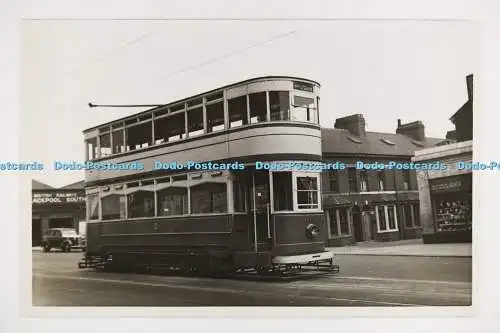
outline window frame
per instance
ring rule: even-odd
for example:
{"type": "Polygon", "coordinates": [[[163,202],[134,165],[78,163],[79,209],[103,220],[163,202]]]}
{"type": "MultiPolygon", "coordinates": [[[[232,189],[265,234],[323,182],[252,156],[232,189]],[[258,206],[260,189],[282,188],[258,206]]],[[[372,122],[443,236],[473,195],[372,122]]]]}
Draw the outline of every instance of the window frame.
{"type": "MultiPolygon", "coordinates": [[[[293,212],[315,212],[322,211],[321,184],[320,173],[298,172],[292,171],[292,181],[293,203],[293,212]],[[317,208],[299,208],[298,197],[297,178],[305,178],[307,177],[316,179],[317,189],[315,190],[299,190],[302,192],[317,192],[317,208]]],[[[302,205],[309,205],[307,204],[299,204],[302,205]]]]}
{"type": "Polygon", "coordinates": [[[394,232],[399,231],[398,224],[397,212],[396,207],[398,207],[394,204],[391,204],[387,205],[376,205],[375,208],[377,227],[377,232],[379,233],[383,233],[394,232]],[[380,207],[384,207],[384,215],[385,219],[386,229],[382,230],[380,225],[379,208],[380,207]],[[388,211],[388,207],[392,207],[393,208],[394,216],[394,220],[395,228],[393,229],[390,228],[389,218],[388,211]]]}
{"type": "Polygon", "coordinates": [[[352,218],[351,207],[337,207],[335,208],[327,209],[327,213],[328,217],[327,217],[329,232],[329,237],[336,238],[346,237],[352,235],[352,229],[351,224],[352,218]],[[347,222],[347,233],[342,233],[341,222],[341,210],[346,212],[347,222]],[[336,225],[335,226],[336,234],[332,234],[332,224],[336,225]],[[332,223],[331,217],[333,214],[335,217],[335,223],[332,223]]]}

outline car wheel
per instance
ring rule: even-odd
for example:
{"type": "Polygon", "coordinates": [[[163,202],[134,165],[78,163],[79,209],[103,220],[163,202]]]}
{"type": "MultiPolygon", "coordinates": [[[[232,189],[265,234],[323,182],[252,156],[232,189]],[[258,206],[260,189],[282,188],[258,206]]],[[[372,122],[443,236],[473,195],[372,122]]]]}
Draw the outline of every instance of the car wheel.
{"type": "Polygon", "coordinates": [[[62,244],[61,249],[65,252],[71,252],[71,246],[70,244],[66,242],[67,243],[62,244]]]}
{"type": "Polygon", "coordinates": [[[43,246],[43,251],[45,252],[49,252],[51,248],[50,247],[47,243],[44,243],[43,246]]]}

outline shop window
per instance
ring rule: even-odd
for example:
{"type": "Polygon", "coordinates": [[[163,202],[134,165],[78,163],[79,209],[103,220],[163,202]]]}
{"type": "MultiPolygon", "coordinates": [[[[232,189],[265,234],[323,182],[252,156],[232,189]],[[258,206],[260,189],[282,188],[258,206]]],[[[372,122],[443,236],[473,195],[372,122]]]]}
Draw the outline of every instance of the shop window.
{"type": "Polygon", "coordinates": [[[101,199],[102,209],[102,220],[121,219],[126,219],[126,199],[125,195],[115,194],[110,195],[106,196],[101,199]]]}
{"type": "Polygon", "coordinates": [[[246,212],[247,210],[247,187],[244,181],[236,181],[234,182],[233,183],[233,193],[234,211],[237,212],[246,212]]]}
{"type": "Polygon", "coordinates": [[[338,185],[338,174],[337,170],[330,170],[328,173],[328,179],[331,193],[332,192],[339,192],[338,185]]]}
{"type": "Polygon", "coordinates": [[[124,130],[122,129],[120,130],[116,130],[112,132],[113,150],[113,154],[126,152],[126,149],[124,139],[124,130]]]}
{"type": "Polygon", "coordinates": [[[385,176],[383,171],[378,171],[377,174],[378,186],[378,190],[380,191],[384,191],[385,187],[385,176]]]}
{"type": "Polygon", "coordinates": [[[168,216],[183,215],[188,214],[188,204],[187,189],[179,187],[171,187],[157,191],[157,216],[168,216]]]}
{"type": "Polygon", "coordinates": [[[191,214],[197,214],[223,213],[227,212],[227,189],[225,183],[206,183],[191,187],[190,191],[191,195],[191,214]]]}
{"type": "Polygon", "coordinates": [[[152,122],[148,122],[141,124],[126,128],[126,143],[127,151],[137,150],[143,148],[150,146],[152,142],[152,122]]]}
{"type": "Polygon", "coordinates": [[[298,96],[294,96],[293,101],[293,107],[294,107],[292,116],[292,120],[297,121],[312,122],[317,123],[317,114],[316,109],[314,105],[314,99],[306,97],[298,96]]]}
{"type": "Polygon", "coordinates": [[[212,104],[206,106],[207,124],[207,133],[215,132],[219,131],[224,130],[224,125],[225,121],[224,116],[224,109],[223,102],[220,102],[212,104]]]}
{"type": "Polygon", "coordinates": [[[258,93],[254,93],[249,95],[250,112],[250,123],[254,123],[265,122],[267,119],[267,101],[265,92],[258,93]]]}
{"type": "Polygon", "coordinates": [[[87,215],[89,220],[98,220],[99,218],[99,195],[95,194],[96,195],[88,195],[87,200],[87,215]]]}
{"type": "Polygon", "coordinates": [[[272,178],[273,176],[273,196],[274,200],[273,207],[275,211],[289,211],[293,210],[293,202],[292,193],[293,195],[292,186],[292,172],[274,172],[272,178]]]}
{"type": "Polygon", "coordinates": [[[86,150],[87,156],[87,160],[93,160],[99,157],[98,151],[97,138],[92,138],[87,140],[86,141],[86,145],[87,149],[86,150]]]}
{"type": "Polygon", "coordinates": [[[369,191],[368,186],[367,171],[363,170],[361,170],[360,173],[360,191],[363,192],[367,192],[369,191]]]}
{"type": "Polygon", "coordinates": [[[349,212],[348,208],[340,208],[342,209],[338,209],[339,215],[339,219],[340,231],[342,235],[347,235],[350,233],[349,230],[349,212]]]}
{"type": "Polygon", "coordinates": [[[247,96],[243,96],[228,100],[229,128],[233,128],[249,124],[248,123],[247,104],[247,96]]]}
{"type": "Polygon", "coordinates": [[[290,106],[289,91],[270,91],[269,94],[270,111],[271,121],[285,121],[290,120],[290,106]]]}
{"type": "Polygon", "coordinates": [[[150,217],[154,216],[154,192],[148,191],[139,191],[128,194],[127,198],[128,218],[150,217]]]}
{"type": "Polygon", "coordinates": [[[204,134],[204,129],[203,108],[201,107],[193,109],[187,111],[188,119],[188,137],[192,137],[204,134]]]}
{"type": "Polygon", "coordinates": [[[319,208],[319,196],[318,177],[306,177],[299,176],[296,177],[297,195],[297,209],[315,209],[319,208]]]}
{"type": "Polygon", "coordinates": [[[111,137],[109,133],[108,134],[104,134],[100,136],[100,157],[104,157],[108,156],[112,154],[111,145],[111,137]]]}
{"type": "Polygon", "coordinates": [[[348,180],[349,192],[358,192],[356,176],[356,169],[354,168],[348,168],[348,180]]]}
{"type": "Polygon", "coordinates": [[[436,219],[438,231],[461,231],[472,230],[472,197],[470,196],[447,194],[449,195],[442,195],[437,197],[435,201],[436,213],[436,219]]]}

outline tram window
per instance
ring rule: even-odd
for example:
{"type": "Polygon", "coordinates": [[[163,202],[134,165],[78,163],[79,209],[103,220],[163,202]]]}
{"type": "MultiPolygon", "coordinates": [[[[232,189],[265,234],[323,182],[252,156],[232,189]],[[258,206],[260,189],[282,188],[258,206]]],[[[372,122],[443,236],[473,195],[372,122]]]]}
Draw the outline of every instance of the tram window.
{"type": "Polygon", "coordinates": [[[269,93],[270,113],[272,121],[285,121],[290,120],[290,108],[289,91],[271,91],[269,93]]]}
{"type": "Polygon", "coordinates": [[[207,133],[219,131],[224,129],[224,111],[223,102],[220,102],[212,104],[206,106],[207,126],[207,133]]]}
{"type": "Polygon", "coordinates": [[[89,220],[95,220],[99,219],[99,196],[97,195],[89,195],[87,198],[87,212],[89,220]]]}
{"type": "Polygon", "coordinates": [[[188,206],[187,189],[178,187],[171,187],[164,189],[157,191],[157,212],[158,216],[184,215],[188,213],[188,206]]]}
{"type": "Polygon", "coordinates": [[[247,103],[247,96],[242,96],[229,100],[228,103],[229,125],[230,128],[233,128],[248,124],[247,103]]]}
{"type": "Polygon", "coordinates": [[[233,193],[234,211],[237,212],[246,212],[247,210],[247,191],[246,186],[244,182],[234,182],[233,185],[233,193]]]}
{"type": "Polygon", "coordinates": [[[126,128],[126,141],[127,151],[139,149],[147,147],[151,145],[152,139],[152,122],[148,122],[146,123],[126,128]]]}
{"type": "Polygon", "coordinates": [[[272,178],[273,176],[273,183],[274,211],[289,211],[293,210],[292,187],[292,172],[274,172],[272,178]]]}
{"type": "Polygon", "coordinates": [[[266,92],[261,92],[259,93],[254,93],[249,95],[250,113],[250,123],[254,123],[263,122],[267,120],[267,111],[266,92]]]}
{"type": "Polygon", "coordinates": [[[189,137],[200,135],[204,133],[203,109],[203,108],[199,107],[201,108],[196,108],[188,111],[188,133],[189,137]]]}
{"type": "Polygon", "coordinates": [[[171,117],[163,117],[165,118],[155,119],[154,124],[154,143],[156,144],[160,144],[168,141],[169,124],[171,120],[171,117]]]}
{"type": "Polygon", "coordinates": [[[111,143],[110,134],[105,134],[100,136],[100,142],[99,140],[100,146],[100,157],[105,157],[111,155],[111,143]]]}
{"type": "Polygon", "coordinates": [[[86,139],[87,153],[87,160],[93,160],[97,158],[99,156],[98,153],[97,138],[92,138],[87,140],[86,139]]]}
{"type": "Polygon", "coordinates": [[[146,191],[138,191],[127,195],[128,215],[129,218],[148,217],[154,216],[154,192],[146,191]]]}
{"type": "Polygon", "coordinates": [[[296,121],[300,121],[311,122],[317,123],[317,113],[314,104],[314,99],[300,96],[294,96],[293,105],[294,107],[292,116],[292,120],[296,121]]]}
{"type": "Polygon", "coordinates": [[[174,181],[183,181],[187,180],[187,175],[176,175],[178,176],[173,176],[172,179],[174,181]]]}
{"type": "Polygon", "coordinates": [[[113,149],[113,153],[120,153],[125,152],[124,134],[124,130],[117,130],[112,132],[113,149]]]}
{"type": "Polygon", "coordinates": [[[167,117],[158,120],[161,125],[158,130],[158,134],[157,138],[162,137],[166,142],[174,141],[185,138],[185,116],[184,112],[167,117]]]}
{"type": "Polygon", "coordinates": [[[112,194],[103,198],[102,199],[102,220],[119,219],[126,219],[126,199],[125,195],[112,194]]]}
{"type": "Polygon", "coordinates": [[[319,196],[318,181],[317,177],[297,177],[297,205],[298,209],[314,209],[319,207],[319,196]]]}
{"type": "Polygon", "coordinates": [[[226,184],[216,183],[205,183],[195,186],[191,187],[191,213],[196,214],[224,213],[227,212],[227,189],[226,184]]]}

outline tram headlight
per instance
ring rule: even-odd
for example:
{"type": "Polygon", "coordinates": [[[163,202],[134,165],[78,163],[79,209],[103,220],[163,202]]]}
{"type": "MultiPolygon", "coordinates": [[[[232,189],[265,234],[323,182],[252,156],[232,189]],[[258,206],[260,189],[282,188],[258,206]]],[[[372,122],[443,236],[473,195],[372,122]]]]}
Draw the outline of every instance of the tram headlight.
{"type": "Polygon", "coordinates": [[[306,228],[306,233],[309,238],[314,238],[320,235],[320,227],[315,224],[308,224],[306,228]]]}

